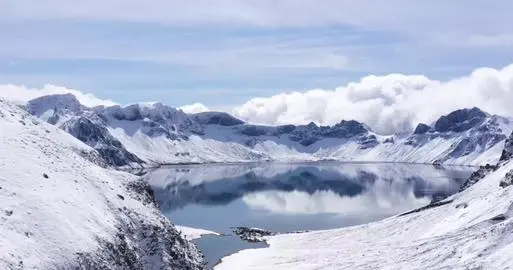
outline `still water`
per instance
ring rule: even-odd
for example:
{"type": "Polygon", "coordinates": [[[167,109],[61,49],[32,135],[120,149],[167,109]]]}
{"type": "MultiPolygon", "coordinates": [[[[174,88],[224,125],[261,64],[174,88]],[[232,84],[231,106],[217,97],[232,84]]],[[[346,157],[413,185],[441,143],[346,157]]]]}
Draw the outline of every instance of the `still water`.
{"type": "Polygon", "coordinates": [[[156,198],[164,214],[176,224],[215,231],[228,236],[205,236],[195,241],[205,256],[209,268],[213,267],[222,257],[243,249],[265,247],[264,243],[247,243],[232,235],[231,228],[239,226],[256,227],[275,232],[286,232],[337,228],[362,224],[378,220],[427,205],[432,201],[455,193],[474,169],[466,167],[437,168],[429,165],[383,164],[360,164],[324,162],[320,163],[288,164],[268,163],[219,165],[194,165],[172,166],[157,169],[147,174],[146,178],[154,188],[156,198]]]}

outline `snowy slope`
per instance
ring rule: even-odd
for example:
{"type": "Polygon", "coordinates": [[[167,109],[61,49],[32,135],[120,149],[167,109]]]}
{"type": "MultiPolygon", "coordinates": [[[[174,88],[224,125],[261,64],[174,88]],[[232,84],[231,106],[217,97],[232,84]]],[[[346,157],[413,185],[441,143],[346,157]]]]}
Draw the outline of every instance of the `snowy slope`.
{"type": "Polygon", "coordinates": [[[220,234],[212,231],[201,229],[176,225],[178,226],[175,226],[178,231],[183,234],[184,238],[188,240],[192,240],[200,238],[205,235],[218,235],[220,234]]]}
{"type": "MultiPolygon", "coordinates": [[[[513,269],[513,162],[505,157],[498,169],[491,171],[482,179],[462,192],[454,195],[438,206],[364,225],[347,228],[298,234],[290,234],[268,237],[269,248],[242,251],[223,259],[222,263],[214,269],[219,270],[244,269],[252,270],[263,269],[292,269],[296,270],[317,269],[490,269],[513,269]]],[[[513,147],[509,144],[504,152],[506,156],[513,151],[513,147]]]]}
{"type": "Polygon", "coordinates": [[[116,167],[151,166],[161,164],[182,163],[229,162],[273,161],[293,162],[298,161],[333,160],[347,161],[429,163],[461,165],[480,165],[497,163],[506,137],[513,129],[513,121],[503,117],[488,114],[476,108],[457,110],[441,117],[431,125],[421,124],[410,134],[400,134],[385,136],[375,133],[364,124],[356,121],[343,121],[333,126],[319,126],[314,123],[306,125],[261,126],[248,124],[226,113],[210,112],[190,115],[160,103],[148,104],[135,104],[124,107],[119,106],[88,108],[83,106],[71,95],[56,95],[43,97],[30,101],[26,109],[43,120],[60,127],[99,151],[107,164],[116,167]]]}
{"type": "MultiPolygon", "coordinates": [[[[95,163],[102,164],[98,152],[60,129],[36,119],[23,110],[5,101],[0,100],[0,202],[0,269],[201,269],[201,259],[196,249],[182,238],[173,226],[159,212],[155,206],[146,184],[130,174],[104,169],[95,163]]],[[[45,110],[41,110],[43,115],[48,115],[45,110]]]]}

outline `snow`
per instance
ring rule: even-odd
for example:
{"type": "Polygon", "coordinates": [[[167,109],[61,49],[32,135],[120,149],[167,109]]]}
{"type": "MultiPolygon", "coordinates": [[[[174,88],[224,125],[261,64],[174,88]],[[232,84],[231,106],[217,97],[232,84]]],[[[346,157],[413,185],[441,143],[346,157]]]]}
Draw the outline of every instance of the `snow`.
{"type": "Polygon", "coordinates": [[[192,240],[200,238],[205,235],[219,235],[221,234],[212,231],[201,229],[189,227],[185,226],[175,225],[176,229],[184,235],[186,240],[192,240]]]}
{"type": "Polygon", "coordinates": [[[263,269],[293,269],[297,270],[318,269],[511,269],[513,265],[513,187],[501,188],[498,183],[504,178],[505,174],[513,169],[513,162],[510,162],[461,193],[456,194],[446,200],[455,200],[451,203],[404,216],[397,216],[373,223],[347,228],[296,234],[288,234],[266,237],[269,248],[242,251],[227,257],[214,269],[219,270],[244,269],[252,270],[263,269]],[[500,215],[505,215],[505,220],[493,220],[500,215]]]}
{"type": "MultiPolygon", "coordinates": [[[[78,116],[92,119],[94,123],[110,134],[101,134],[105,137],[114,137],[130,154],[136,155],[138,161],[126,160],[127,167],[152,166],[163,164],[186,163],[239,162],[271,161],[290,162],[328,160],[370,162],[441,163],[448,165],[483,165],[497,162],[506,136],[513,130],[513,120],[501,117],[484,114],[483,120],[467,130],[459,132],[438,132],[432,127],[426,134],[406,134],[390,136],[383,136],[366,129],[364,124],[352,121],[343,121],[332,127],[319,127],[315,125],[284,127],[260,126],[248,125],[228,114],[212,112],[192,115],[160,103],[142,104],[134,104],[123,107],[119,106],[88,108],[81,105],[72,94],[41,97],[29,102],[27,106],[30,112],[44,120],[62,127],[71,119],[78,116]],[[384,140],[393,138],[393,142],[384,140]]],[[[462,126],[470,124],[470,120],[452,124],[462,126]]]]}
{"type": "Polygon", "coordinates": [[[139,200],[127,193],[126,185],[140,180],[130,174],[101,168],[83,156],[94,157],[95,153],[93,149],[56,127],[39,121],[20,108],[0,99],[0,190],[0,269],[62,269],[69,267],[79,253],[94,253],[101,249],[99,241],[115,242],[122,217],[119,209],[130,211],[145,221],[158,225],[162,217],[156,208],[144,204],[139,200]]]}

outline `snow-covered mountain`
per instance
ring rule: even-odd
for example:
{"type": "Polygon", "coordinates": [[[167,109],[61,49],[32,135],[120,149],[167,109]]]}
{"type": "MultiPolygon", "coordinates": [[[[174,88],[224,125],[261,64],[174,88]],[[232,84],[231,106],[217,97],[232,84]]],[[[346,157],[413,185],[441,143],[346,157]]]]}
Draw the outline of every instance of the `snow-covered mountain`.
{"type": "MultiPolygon", "coordinates": [[[[95,150],[62,130],[39,120],[17,106],[0,99],[0,202],[0,269],[14,270],[23,269],[202,269],[201,256],[195,247],[184,239],[166,218],[159,211],[155,205],[150,187],[144,182],[131,174],[102,168],[103,160],[95,150]]],[[[78,120],[76,113],[84,109],[71,96],[65,96],[60,100],[49,98],[38,107],[33,107],[33,113],[52,123],[62,123],[67,132],[74,120],[80,122],[77,126],[84,132],[89,126],[89,118],[78,120]],[[60,114],[48,113],[48,107],[60,114]]],[[[72,134],[94,146],[93,139],[102,138],[106,144],[116,140],[109,136],[105,129],[90,129],[90,137],[80,137],[81,132],[72,134]]]]}
{"type": "Polygon", "coordinates": [[[506,137],[513,129],[513,121],[507,118],[488,114],[476,108],[458,110],[441,117],[431,125],[421,124],[410,134],[399,134],[388,136],[378,135],[364,124],[353,120],[348,121],[344,120],[333,126],[319,126],[314,123],[299,125],[265,126],[248,124],[226,113],[218,112],[208,112],[191,115],[159,103],[149,105],[137,104],[124,107],[118,106],[88,108],[80,104],[73,95],[46,96],[30,101],[26,106],[28,111],[38,117],[65,130],[100,152],[106,163],[117,167],[130,166],[149,166],[158,164],[181,163],[269,161],[302,161],[329,160],[375,162],[397,162],[478,165],[498,162],[506,137]]]}

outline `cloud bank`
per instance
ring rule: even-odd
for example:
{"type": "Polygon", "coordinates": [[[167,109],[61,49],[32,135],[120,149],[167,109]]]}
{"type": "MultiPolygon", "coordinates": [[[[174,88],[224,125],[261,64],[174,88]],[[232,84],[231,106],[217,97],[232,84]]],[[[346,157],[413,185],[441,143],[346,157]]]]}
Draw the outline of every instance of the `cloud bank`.
{"type": "Polygon", "coordinates": [[[286,124],[304,124],[312,121],[324,125],[334,124],[343,119],[352,119],[363,122],[379,133],[388,134],[411,131],[418,122],[430,123],[442,115],[457,109],[476,106],[490,113],[513,117],[513,64],[501,69],[483,68],[477,69],[469,75],[446,81],[436,81],[420,75],[391,74],[383,76],[372,75],[364,77],[358,82],[353,82],[333,90],[317,89],[304,92],[283,93],[269,97],[254,98],[233,110],[234,115],[242,119],[253,123],[273,125],[286,124]]]}
{"type": "MultiPolygon", "coordinates": [[[[230,109],[234,116],[251,123],[271,125],[290,124],[305,124],[313,121],[322,125],[331,125],[341,121],[353,119],[365,123],[378,133],[386,135],[396,133],[409,132],[420,122],[429,124],[442,115],[458,109],[476,106],[490,113],[505,116],[513,116],[513,64],[500,69],[486,68],[478,68],[469,75],[445,81],[432,80],[422,75],[391,74],[382,76],[371,75],[333,90],[317,89],[301,92],[281,93],[273,96],[254,98],[243,104],[230,109]]],[[[40,89],[33,89],[22,86],[10,85],[0,85],[0,97],[21,103],[43,95],[73,93],[83,105],[90,107],[101,105],[116,105],[113,101],[100,99],[91,94],[85,94],[77,90],[53,85],[46,85],[40,89]]],[[[186,113],[197,113],[211,110],[206,106],[199,103],[178,107],[186,113]]]]}
{"type": "Polygon", "coordinates": [[[74,95],[78,99],[80,103],[88,107],[92,107],[102,105],[109,106],[116,105],[116,103],[110,100],[104,100],[96,97],[92,94],[86,94],[74,89],[70,89],[64,87],[47,84],[42,87],[44,88],[38,89],[28,88],[24,86],[10,85],[0,85],[0,97],[17,103],[24,103],[32,99],[43,96],[47,95],[60,94],[65,94],[70,93],[74,95]]]}
{"type": "Polygon", "coordinates": [[[204,105],[205,104],[197,103],[193,103],[195,104],[185,105],[178,108],[179,109],[186,113],[191,114],[199,113],[209,111],[209,108],[204,105]]]}

